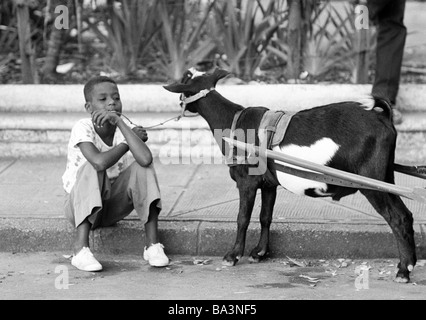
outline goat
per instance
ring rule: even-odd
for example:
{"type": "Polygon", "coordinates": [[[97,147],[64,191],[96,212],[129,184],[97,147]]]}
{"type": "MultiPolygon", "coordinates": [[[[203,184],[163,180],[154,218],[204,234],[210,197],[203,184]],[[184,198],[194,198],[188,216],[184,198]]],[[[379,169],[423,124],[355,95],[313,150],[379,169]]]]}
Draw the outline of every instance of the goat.
{"type": "MultiPolygon", "coordinates": [[[[389,104],[383,99],[373,98],[373,104],[368,108],[360,102],[343,102],[326,105],[300,111],[293,115],[284,137],[273,150],[295,156],[337,169],[394,184],[394,158],[397,134],[392,119],[392,112],[389,104]]],[[[332,197],[335,201],[352,194],[359,190],[368,200],[374,208],[388,223],[397,241],[399,256],[398,270],[395,281],[404,283],[409,282],[409,275],[416,263],[416,257],[412,214],[398,195],[373,190],[359,189],[322,183],[304,179],[276,171],[276,176],[283,187],[292,192],[313,197],[332,197]]],[[[226,99],[215,90],[216,83],[230,73],[225,70],[216,68],[212,73],[204,73],[191,69],[185,72],[181,81],[163,87],[169,91],[181,94],[185,102],[184,110],[194,113],[199,113],[207,122],[212,131],[229,132],[236,112],[242,112],[237,122],[237,128],[244,130],[256,130],[255,144],[259,145],[259,127],[262,117],[270,109],[263,107],[251,107],[245,108],[226,99]]],[[[277,185],[265,183],[265,175],[257,175],[249,174],[249,165],[239,164],[230,167],[230,176],[234,180],[239,191],[240,202],[237,223],[237,234],[234,246],[223,258],[224,264],[235,265],[244,253],[247,228],[249,224],[257,191],[261,189],[261,209],[260,216],[261,232],[258,244],[250,253],[250,260],[257,262],[264,258],[269,249],[269,233],[277,191],[277,185]]],[[[215,138],[224,155],[226,148],[222,139],[215,134],[215,138]]]]}

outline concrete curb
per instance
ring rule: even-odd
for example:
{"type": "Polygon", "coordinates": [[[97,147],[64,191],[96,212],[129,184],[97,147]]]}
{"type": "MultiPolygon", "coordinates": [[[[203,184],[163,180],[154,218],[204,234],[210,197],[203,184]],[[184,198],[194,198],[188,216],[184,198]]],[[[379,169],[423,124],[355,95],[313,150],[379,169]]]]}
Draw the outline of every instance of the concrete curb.
{"type": "MultiPolygon", "coordinates": [[[[394,237],[386,224],[320,224],[289,222],[274,222],[271,228],[270,257],[281,258],[288,256],[298,258],[320,258],[324,259],[339,258],[367,259],[372,258],[398,258],[398,253],[394,237]]],[[[179,254],[197,256],[222,256],[231,249],[236,235],[236,222],[229,222],[159,220],[159,237],[169,254],[179,254]]],[[[48,219],[28,219],[0,218],[0,236],[2,240],[0,244],[0,252],[20,252],[61,251],[65,254],[69,254],[74,236],[74,230],[65,219],[52,218],[48,219]]],[[[95,252],[118,254],[141,254],[144,246],[144,232],[143,227],[139,221],[131,220],[123,220],[114,227],[105,228],[94,231],[91,235],[91,246],[95,252]]],[[[257,243],[260,232],[257,222],[253,221],[248,231],[245,255],[249,255],[250,251],[257,243]]],[[[419,225],[415,225],[416,237],[419,258],[426,258],[426,245],[419,225]]]]}
{"type": "MultiPolygon", "coordinates": [[[[349,100],[357,100],[371,92],[371,85],[331,84],[300,84],[252,85],[233,85],[219,84],[217,90],[229,100],[244,106],[265,106],[273,110],[299,111],[299,110],[330,103],[349,100]]],[[[80,112],[84,110],[83,85],[1,85],[0,90],[0,112],[80,112]]],[[[126,112],[176,112],[179,108],[179,96],[165,90],[162,85],[153,84],[151,85],[119,85],[124,106],[126,112]]],[[[405,84],[400,86],[398,108],[404,111],[426,111],[426,84],[405,84]]]]}

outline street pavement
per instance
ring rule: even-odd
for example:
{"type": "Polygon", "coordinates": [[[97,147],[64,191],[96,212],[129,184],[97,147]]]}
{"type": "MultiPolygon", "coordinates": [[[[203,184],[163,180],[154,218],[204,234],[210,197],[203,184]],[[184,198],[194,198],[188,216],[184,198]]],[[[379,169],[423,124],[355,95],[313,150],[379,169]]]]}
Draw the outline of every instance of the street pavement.
{"type": "Polygon", "coordinates": [[[275,300],[424,300],[426,296],[426,271],[425,260],[420,261],[413,271],[411,284],[402,284],[394,282],[397,259],[354,260],[342,259],[295,259],[281,258],[269,259],[260,263],[250,263],[246,257],[233,267],[222,266],[220,257],[212,256],[171,255],[171,264],[165,268],[150,267],[139,255],[126,255],[98,254],[97,257],[104,267],[102,272],[82,272],[71,266],[68,259],[63,256],[62,252],[39,252],[37,253],[0,253],[0,299],[39,300],[167,300],[157,311],[159,315],[166,315],[170,306],[180,305],[184,300],[188,306],[197,306],[197,302],[208,300],[212,304],[223,304],[228,305],[237,302],[256,306],[256,301],[275,300]],[[360,271],[363,266],[369,271],[360,271]]]}

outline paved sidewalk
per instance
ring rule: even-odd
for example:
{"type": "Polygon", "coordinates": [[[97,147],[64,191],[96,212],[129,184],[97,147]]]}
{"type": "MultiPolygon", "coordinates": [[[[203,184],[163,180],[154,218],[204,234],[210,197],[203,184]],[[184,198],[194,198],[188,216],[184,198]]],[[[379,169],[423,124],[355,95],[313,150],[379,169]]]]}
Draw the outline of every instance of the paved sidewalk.
{"type": "Polygon", "coordinates": [[[155,309],[159,319],[166,318],[171,307],[188,306],[194,307],[202,305],[206,308],[199,318],[208,318],[213,312],[213,305],[254,305],[256,310],[256,319],[264,319],[266,315],[282,312],[283,300],[397,300],[426,300],[426,268],[424,259],[417,265],[411,275],[411,284],[401,284],[394,282],[397,259],[351,260],[316,260],[304,259],[296,260],[299,266],[286,259],[270,259],[258,264],[250,264],[247,258],[242,259],[235,267],[223,267],[219,257],[202,256],[172,255],[170,265],[166,268],[152,268],[138,255],[124,255],[100,254],[96,255],[104,267],[104,271],[96,273],[80,271],[70,265],[69,261],[63,257],[61,252],[41,252],[39,253],[0,253],[0,300],[18,299],[67,300],[111,300],[150,300],[146,303],[148,308],[155,309]],[[370,267],[369,272],[360,277],[356,270],[363,265],[370,267]],[[166,300],[159,303],[151,300],[166,300]],[[265,306],[264,300],[270,300],[265,306]]]}
{"type": "MultiPolygon", "coordinates": [[[[271,257],[352,258],[388,258],[397,257],[396,243],[388,225],[371,207],[364,197],[358,193],[336,202],[326,199],[315,199],[293,195],[280,187],[278,194],[271,231],[271,257]]],[[[203,255],[222,256],[232,247],[236,233],[236,219],[238,211],[238,194],[235,184],[229,176],[227,166],[222,164],[164,164],[157,158],[155,163],[162,193],[163,208],[159,225],[161,241],[165,244],[168,254],[203,255]]],[[[0,159],[0,252],[54,251],[69,252],[75,231],[63,217],[62,208],[64,192],[61,185],[61,177],[65,167],[65,158],[50,158],[0,159]]],[[[91,234],[91,245],[94,251],[108,253],[140,254],[143,247],[143,226],[138,220],[136,214],[132,214],[114,227],[97,230],[91,234]]],[[[403,200],[414,214],[416,238],[420,258],[424,257],[426,250],[426,204],[407,200],[403,200]]],[[[256,245],[260,234],[258,218],[260,210],[260,195],[256,201],[247,239],[246,254],[256,245]]],[[[397,184],[411,187],[426,185],[425,180],[397,174],[397,184]]]]}

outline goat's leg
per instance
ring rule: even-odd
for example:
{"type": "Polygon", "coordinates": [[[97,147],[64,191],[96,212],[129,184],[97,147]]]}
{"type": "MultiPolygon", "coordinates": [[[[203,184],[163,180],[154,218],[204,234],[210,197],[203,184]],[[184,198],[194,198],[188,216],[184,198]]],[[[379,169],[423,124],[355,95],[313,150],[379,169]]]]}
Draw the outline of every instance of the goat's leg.
{"type": "Polygon", "coordinates": [[[277,192],[277,187],[271,188],[262,188],[262,205],[260,215],[261,233],[258,245],[251,251],[249,260],[252,262],[258,262],[264,258],[269,251],[269,241],[270,227],[272,220],[273,210],[275,203],[277,192]]]}
{"type": "Polygon", "coordinates": [[[225,255],[223,259],[223,264],[225,265],[234,266],[243,255],[244,253],[246,237],[246,233],[249,225],[256,196],[256,188],[244,185],[244,183],[239,184],[237,181],[237,185],[239,189],[240,203],[238,216],[237,221],[237,235],[235,243],[232,250],[225,255]]]}
{"type": "Polygon", "coordinates": [[[398,272],[395,281],[405,283],[409,282],[409,274],[413,269],[416,263],[416,257],[412,214],[402,201],[400,197],[392,194],[383,193],[375,191],[370,191],[364,190],[362,192],[373,206],[384,218],[390,226],[397,241],[400,259],[398,266],[398,272]]]}

